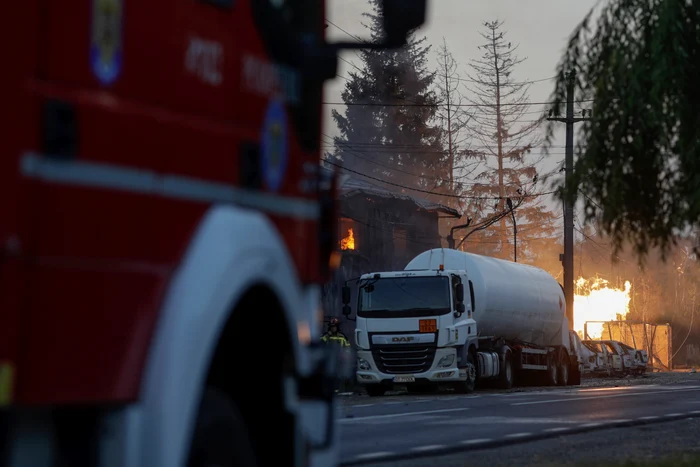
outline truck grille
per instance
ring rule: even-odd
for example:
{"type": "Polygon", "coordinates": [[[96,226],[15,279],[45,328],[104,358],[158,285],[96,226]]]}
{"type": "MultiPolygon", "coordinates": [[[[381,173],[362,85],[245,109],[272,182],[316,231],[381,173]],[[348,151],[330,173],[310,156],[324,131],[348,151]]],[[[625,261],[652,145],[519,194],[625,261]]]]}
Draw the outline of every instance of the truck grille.
{"type": "Polygon", "coordinates": [[[424,372],[430,369],[434,360],[437,347],[423,344],[418,345],[398,345],[375,347],[372,351],[372,355],[379,371],[389,374],[411,374],[424,372]]]}

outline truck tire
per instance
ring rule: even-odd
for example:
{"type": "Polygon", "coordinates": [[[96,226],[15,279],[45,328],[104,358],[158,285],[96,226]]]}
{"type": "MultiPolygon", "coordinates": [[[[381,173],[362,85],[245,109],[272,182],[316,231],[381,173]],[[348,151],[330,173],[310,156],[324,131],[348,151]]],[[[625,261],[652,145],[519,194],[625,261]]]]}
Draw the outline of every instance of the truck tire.
{"type": "Polygon", "coordinates": [[[579,367],[578,362],[570,363],[569,373],[570,371],[569,380],[569,385],[573,386],[577,386],[581,384],[581,377],[582,373],[579,367]]]}
{"type": "Polygon", "coordinates": [[[512,360],[512,356],[511,352],[507,352],[504,357],[504,366],[502,370],[499,375],[499,383],[498,385],[500,389],[509,389],[513,387],[514,383],[514,374],[512,360]]]}
{"type": "Polygon", "coordinates": [[[216,388],[206,387],[202,397],[187,465],[189,467],[209,467],[214,465],[222,467],[257,467],[256,455],[243,419],[236,405],[228,395],[216,388]]]}
{"type": "Polygon", "coordinates": [[[476,377],[477,371],[474,354],[470,352],[467,356],[467,379],[464,381],[460,381],[456,386],[456,392],[463,394],[468,394],[474,392],[476,385],[476,377]]]}
{"type": "Polygon", "coordinates": [[[380,384],[374,384],[370,385],[366,385],[365,389],[367,393],[370,397],[379,397],[383,396],[386,392],[386,388],[380,384]]]}
{"type": "Polygon", "coordinates": [[[547,367],[546,384],[549,386],[558,386],[558,359],[555,352],[551,352],[548,356],[547,363],[547,367]]]}
{"type": "Polygon", "coordinates": [[[563,386],[569,386],[570,374],[569,370],[570,364],[568,353],[564,349],[560,349],[559,356],[557,359],[557,373],[558,385],[563,386]]]}

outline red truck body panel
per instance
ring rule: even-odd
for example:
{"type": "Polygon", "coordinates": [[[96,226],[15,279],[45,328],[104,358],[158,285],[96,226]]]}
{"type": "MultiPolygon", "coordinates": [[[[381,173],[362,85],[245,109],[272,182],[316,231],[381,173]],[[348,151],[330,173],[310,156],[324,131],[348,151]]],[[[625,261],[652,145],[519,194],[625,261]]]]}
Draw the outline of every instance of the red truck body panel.
{"type": "MultiPolygon", "coordinates": [[[[0,29],[15,45],[5,63],[12,64],[0,78],[0,95],[12,120],[11,133],[0,140],[0,360],[15,369],[14,404],[35,405],[135,400],[163,296],[172,276],[211,202],[174,198],[136,190],[121,190],[80,183],[65,184],[22,176],[22,165],[27,154],[47,157],[42,143],[45,105],[52,100],[68,104],[75,113],[77,132],[76,161],[148,174],[181,176],[243,188],[247,181],[241,171],[240,151],[243,142],[261,143],[264,119],[271,96],[248,88],[244,66],[249,56],[268,64],[267,52],[252,16],[251,1],[235,0],[230,10],[190,0],[24,0],[6,5],[0,29]],[[96,22],[93,8],[121,9],[120,29],[109,32],[121,37],[121,71],[111,85],[101,84],[91,65],[91,43],[96,22]],[[198,45],[210,55],[196,53],[198,45]]],[[[319,282],[318,220],[271,212],[303,282],[319,282]]],[[[300,145],[293,119],[289,118],[288,161],[284,179],[276,195],[294,199],[316,199],[318,193],[303,189],[304,164],[318,165],[319,152],[300,145]]]]}

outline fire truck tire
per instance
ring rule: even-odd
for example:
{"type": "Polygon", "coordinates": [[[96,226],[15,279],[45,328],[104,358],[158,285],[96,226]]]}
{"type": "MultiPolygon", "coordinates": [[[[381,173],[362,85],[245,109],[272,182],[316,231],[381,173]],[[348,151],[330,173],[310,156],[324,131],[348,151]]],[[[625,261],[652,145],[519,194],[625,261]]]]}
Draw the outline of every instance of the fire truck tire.
{"type": "Polygon", "coordinates": [[[234,402],[224,392],[212,387],[207,387],[204,392],[198,415],[197,422],[190,451],[188,467],[208,467],[212,466],[229,467],[253,467],[257,466],[254,448],[250,441],[244,420],[234,402]]]}

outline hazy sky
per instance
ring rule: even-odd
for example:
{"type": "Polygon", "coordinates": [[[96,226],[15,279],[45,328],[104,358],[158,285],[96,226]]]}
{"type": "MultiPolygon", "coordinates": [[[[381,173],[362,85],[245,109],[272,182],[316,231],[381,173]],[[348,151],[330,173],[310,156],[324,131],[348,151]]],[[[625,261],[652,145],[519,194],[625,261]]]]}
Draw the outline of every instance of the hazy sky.
{"type": "MultiPolygon", "coordinates": [[[[432,46],[431,66],[435,66],[435,54],[444,37],[454,57],[460,64],[462,73],[467,72],[468,60],[480,57],[476,47],[484,42],[479,34],[484,21],[503,20],[507,40],[520,45],[516,53],[522,58],[528,57],[513,73],[514,81],[540,80],[554,76],[556,65],[561,56],[570,34],[596,2],[596,0],[579,0],[575,1],[545,0],[429,0],[428,20],[421,32],[432,46]]],[[[369,9],[367,0],[329,0],[328,19],[349,33],[363,37],[369,37],[361,23],[367,20],[360,15],[369,9]]],[[[551,80],[532,84],[529,90],[530,102],[545,102],[549,100],[553,85],[551,80]]],[[[541,167],[542,172],[550,171],[563,159],[564,131],[562,122],[556,147],[547,161],[541,167]]],[[[326,85],[325,98],[326,102],[341,102],[340,93],[346,80],[337,77],[326,85]]],[[[337,129],[330,115],[331,106],[325,105],[325,117],[326,133],[332,135],[337,134],[337,129]]],[[[333,26],[329,26],[328,35],[330,40],[346,40],[350,39],[344,32],[333,26]]],[[[351,66],[340,60],[338,74],[347,77],[351,66]]],[[[344,59],[361,65],[354,52],[343,54],[344,59]]],[[[533,105],[528,111],[545,111],[549,108],[544,105],[533,105]]]]}

